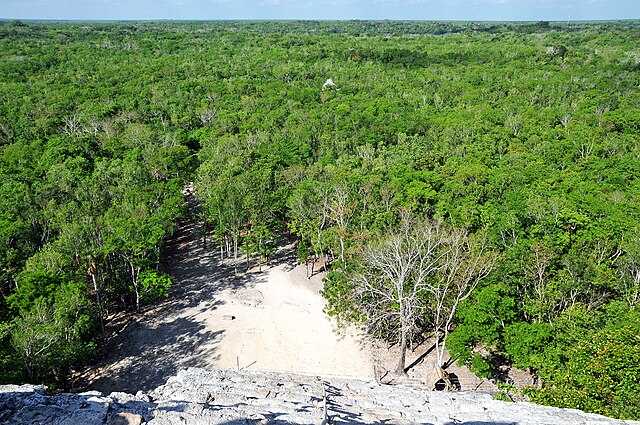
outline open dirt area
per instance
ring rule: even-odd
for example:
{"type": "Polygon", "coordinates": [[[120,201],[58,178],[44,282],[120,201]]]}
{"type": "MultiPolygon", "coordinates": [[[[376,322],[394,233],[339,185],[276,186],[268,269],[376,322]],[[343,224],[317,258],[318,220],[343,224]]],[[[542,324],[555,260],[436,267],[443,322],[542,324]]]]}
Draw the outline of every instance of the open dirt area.
{"type": "MultiPolygon", "coordinates": [[[[167,299],[134,315],[121,313],[109,320],[104,354],[97,364],[76,374],[74,387],[95,389],[103,392],[149,390],[163,384],[179,370],[189,367],[238,369],[296,373],[329,377],[334,376],[373,380],[389,383],[402,381],[420,383],[432,387],[437,379],[433,367],[434,356],[432,340],[423,341],[407,353],[407,377],[398,378],[389,372],[395,369],[398,348],[366,339],[355,327],[338,329],[334,320],[324,313],[325,302],[321,294],[323,273],[307,279],[304,265],[296,265],[292,245],[281,247],[268,265],[247,269],[244,261],[220,260],[219,248],[203,242],[201,227],[193,215],[178,224],[176,235],[168,245],[167,262],[174,284],[167,299]]],[[[464,390],[496,391],[492,382],[479,379],[465,368],[450,364],[448,371],[453,372],[464,390]]],[[[190,197],[191,209],[196,202],[190,197]]]]}
{"type": "Polygon", "coordinates": [[[270,265],[245,271],[244,263],[234,266],[230,260],[220,261],[217,247],[205,247],[198,223],[187,220],[179,224],[176,236],[169,248],[169,266],[174,282],[169,298],[133,317],[123,315],[112,319],[109,324],[110,337],[104,357],[100,363],[78,375],[77,385],[106,392],[147,390],[162,384],[179,370],[190,366],[250,369],[328,376],[342,376],[369,380],[374,378],[373,364],[367,344],[354,329],[337,330],[334,321],[323,313],[324,300],[321,294],[322,276],[318,274],[311,279],[306,279],[304,266],[294,266],[290,246],[281,248],[270,265]]]}
{"type": "Polygon", "coordinates": [[[369,379],[373,378],[373,367],[366,345],[353,328],[338,332],[333,322],[323,313],[324,301],[320,293],[322,276],[316,276],[310,280],[306,279],[303,266],[291,268],[285,264],[279,264],[260,274],[252,285],[242,288],[221,293],[224,304],[220,306],[216,315],[207,314],[206,323],[211,327],[224,327],[225,331],[216,365],[224,368],[247,367],[263,370],[281,371],[324,376],[336,375],[369,379]]]}

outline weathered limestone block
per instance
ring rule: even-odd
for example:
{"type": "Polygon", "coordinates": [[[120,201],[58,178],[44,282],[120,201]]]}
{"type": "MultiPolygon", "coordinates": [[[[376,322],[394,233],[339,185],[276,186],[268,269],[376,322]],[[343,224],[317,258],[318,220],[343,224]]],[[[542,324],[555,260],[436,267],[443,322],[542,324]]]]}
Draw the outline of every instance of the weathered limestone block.
{"type": "Polygon", "coordinates": [[[43,386],[0,386],[0,425],[144,425],[283,424],[320,424],[325,419],[334,424],[374,424],[378,423],[448,425],[460,424],[505,425],[640,425],[638,422],[616,420],[575,410],[540,406],[529,403],[507,403],[495,400],[489,394],[432,392],[426,389],[408,385],[380,385],[376,383],[334,378],[326,379],[299,375],[227,370],[206,370],[192,368],[183,370],[149,394],[139,392],[135,395],[118,392],[106,396],[94,391],[77,394],[47,395],[43,386]]]}
{"type": "Polygon", "coordinates": [[[107,425],[140,425],[144,422],[142,416],[135,414],[127,412],[120,412],[112,416],[108,419],[107,425]]]}

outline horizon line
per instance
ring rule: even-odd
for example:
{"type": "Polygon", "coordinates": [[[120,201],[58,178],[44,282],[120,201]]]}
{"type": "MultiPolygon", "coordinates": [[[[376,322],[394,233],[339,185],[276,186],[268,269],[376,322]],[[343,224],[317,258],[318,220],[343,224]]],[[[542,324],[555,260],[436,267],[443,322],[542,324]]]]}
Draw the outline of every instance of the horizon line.
{"type": "Polygon", "coordinates": [[[508,20],[494,19],[421,19],[399,18],[334,18],[328,19],[290,18],[211,18],[207,19],[199,18],[31,18],[9,17],[0,17],[0,21],[50,22],[301,22],[411,22],[455,22],[478,23],[536,23],[540,22],[559,23],[580,23],[603,22],[621,22],[640,21],[640,17],[636,18],[585,19],[512,19],[508,20]]]}

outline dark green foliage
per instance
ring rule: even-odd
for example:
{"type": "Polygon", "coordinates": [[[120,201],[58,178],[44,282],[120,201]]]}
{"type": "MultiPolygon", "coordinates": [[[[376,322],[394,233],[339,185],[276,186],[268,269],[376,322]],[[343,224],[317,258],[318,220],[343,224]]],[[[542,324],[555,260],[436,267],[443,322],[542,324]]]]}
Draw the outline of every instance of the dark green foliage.
{"type": "Polygon", "coordinates": [[[504,341],[505,351],[510,357],[516,367],[523,368],[530,367],[538,369],[544,366],[543,352],[552,339],[552,329],[551,325],[544,323],[535,323],[519,322],[511,325],[505,329],[504,341]]]}
{"type": "Polygon", "coordinates": [[[159,274],[154,271],[141,272],[139,276],[141,287],[141,302],[147,304],[167,297],[169,289],[170,289],[172,284],[170,276],[159,274]]]}
{"type": "Polygon", "coordinates": [[[471,299],[464,303],[460,308],[457,314],[458,322],[454,332],[449,336],[447,347],[452,357],[457,359],[457,363],[469,366],[474,373],[487,378],[496,375],[496,368],[498,359],[493,358],[495,354],[501,353],[504,344],[506,328],[514,322],[518,317],[517,301],[506,285],[493,283],[480,288],[473,294],[471,299]],[[474,352],[474,348],[484,348],[487,352],[483,354],[474,352]]]}
{"type": "Polygon", "coordinates": [[[557,326],[555,331],[567,335],[557,338],[555,345],[538,351],[552,353],[539,368],[544,384],[542,389],[530,392],[533,400],[559,406],[576,408],[622,418],[638,418],[640,414],[640,344],[640,314],[635,309],[625,312],[623,308],[617,315],[600,317],[607,323],[601,328],[583,328],[578,330],[557,326]]]}
{"type": "Polygon", "coordinates": [[[485,378],[490,378],[493,373],[493,366],[489,360],[479,354],[474,354],[471,358],[469,366],[470,370],[475,374],[480,377],[485,378]]]}

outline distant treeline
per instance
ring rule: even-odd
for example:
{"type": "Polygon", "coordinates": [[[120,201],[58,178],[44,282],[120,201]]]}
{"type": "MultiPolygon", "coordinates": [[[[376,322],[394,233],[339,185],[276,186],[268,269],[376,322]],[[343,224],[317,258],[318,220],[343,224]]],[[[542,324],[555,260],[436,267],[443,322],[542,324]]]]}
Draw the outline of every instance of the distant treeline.
{"type": "Polygon", "coordinates": [[[217,31],[226,32],[235,31],[261,33],[298,34],[341,34],[357,36],[372,36],[387,35],[400,36],[423,35],[438,35],[481,32],[498,34],[503,33],[522,33],[526,34],[550,32],[631,30],[640,28],[640,20],[600,21],[504,21],[424,21],[364,20],[331,21],[297,20],[267,21],[235,20],[213,21],[50,21],[24,20],[0,20],[0,35],[5,36],[17,35],[28,30],[34,34],[51,29],[55,32],[65,31],[66,27],[78,35],[78,29],[93,32],[105,31],[111,34],[124,33],[138,33],[160,31],[186,31],[190,32],[217,31]]]}

